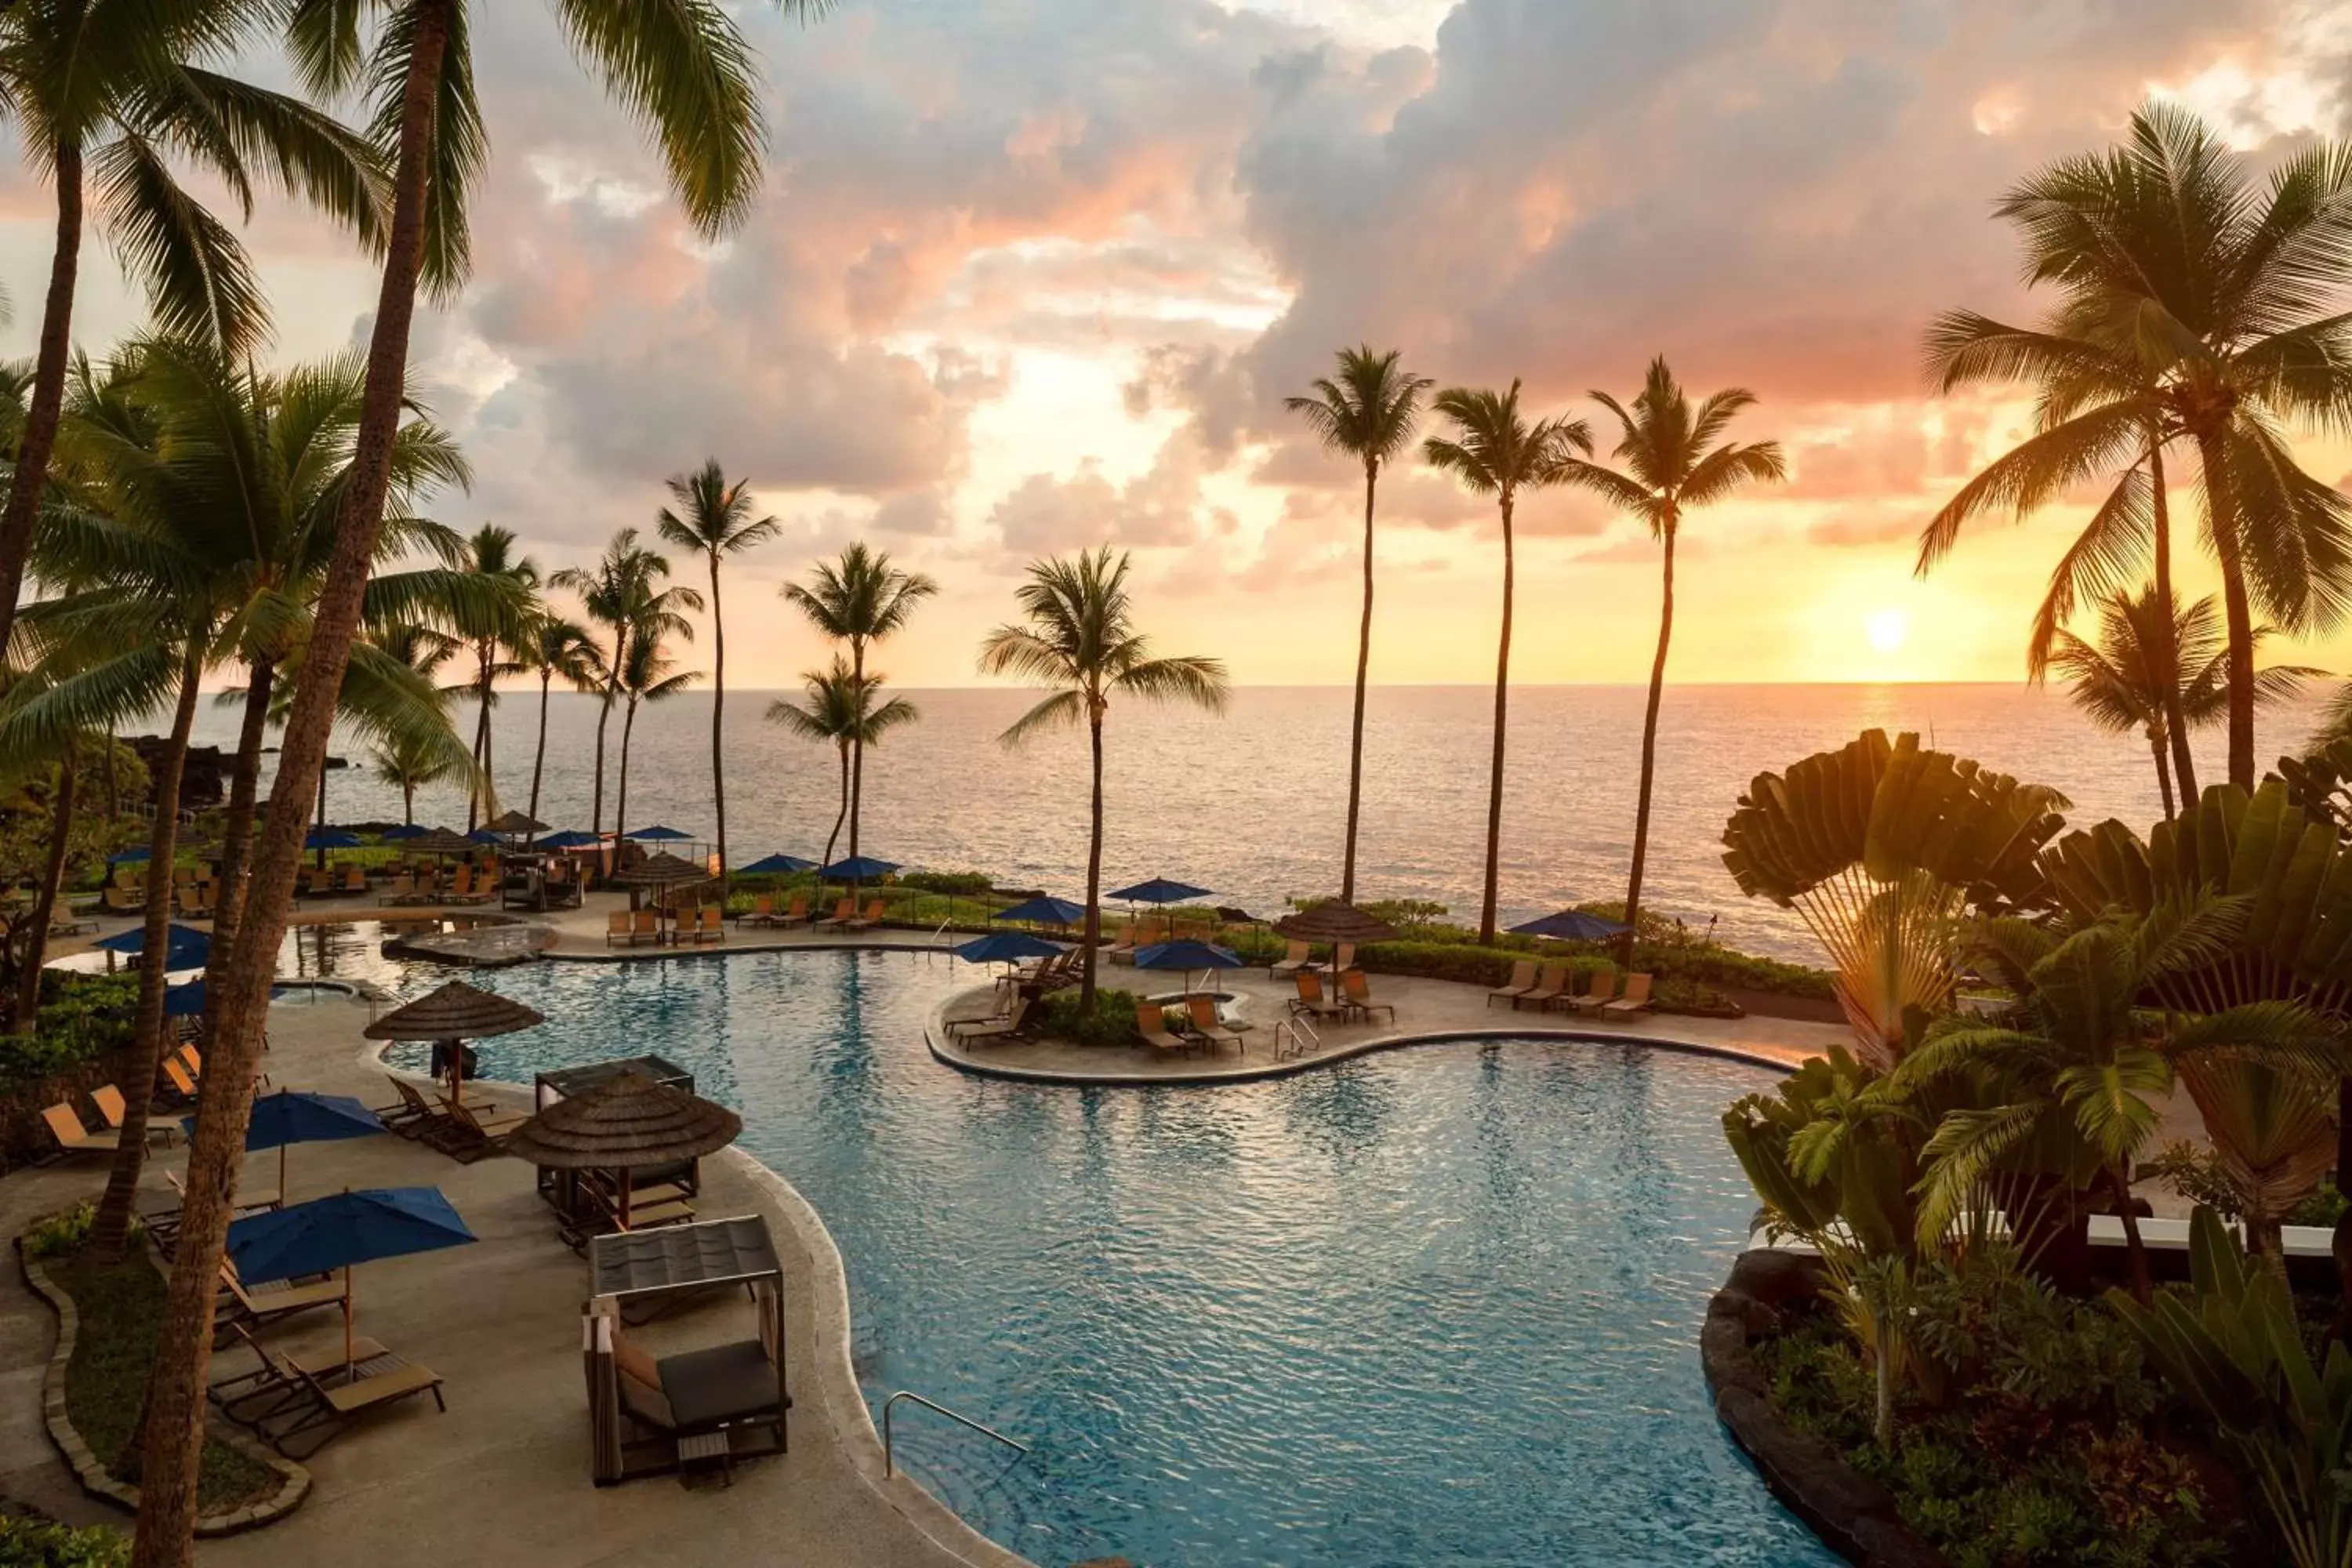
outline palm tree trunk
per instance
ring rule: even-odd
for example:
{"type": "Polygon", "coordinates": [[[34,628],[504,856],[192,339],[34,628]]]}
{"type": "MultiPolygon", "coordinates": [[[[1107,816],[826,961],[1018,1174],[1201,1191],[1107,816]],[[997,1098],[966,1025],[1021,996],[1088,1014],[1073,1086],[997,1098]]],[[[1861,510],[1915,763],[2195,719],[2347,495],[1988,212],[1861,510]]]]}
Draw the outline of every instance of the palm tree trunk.
{"type": "Polygon", "coordinates": [[[865,644],[863,638],[852,638],[856,713],[861,721],[860,729],[853,737],[852,784],[847,855],[854,859],[859,855],[859,830],[862,807],[863,719],[866,711],[864,679],[865,644]]]}
{"type": "Polygon", "coordinates": [[[467,832],[476,831],[490,804],[485,797],[490,791],[490,692],[494,668],[491,654],[478,648],[478,676],[475,694],[478,705],[478,718],[472,752],[478,773],[470,786],[467,832]]]}
{"type": "MultiPolygon", "coordinates": [[[[244,900],[246,868],[252,837],[260,753],[275,679],[275,662],[267,657],[256,658],[251,666],[223,828],[224,839],[211,944],[211,963],[226,967],[232,958],[244,900]]],[[[217,1023],[219,991],[207,987],[203,1028],[208,1038],[217,1023]]]]}
{"type": "Polygon", "coordinates": [[[1097,961],[1100,931],[1099,889],[1104,817],[1103,787],[1102,713],[1098,699],[1090,697],[1089,729],[1091,766],[1090,831],[1083,942],[1082,981],[1079,1005],[1081,1017],[1092,1016],[1097,992],[1097,961]]]}
{"type": "Polygon", "coordinates": [[[2168,823],[2176,817],[2176,806],[2168,755],[2164,737],[2159,734],[2151,734],[2149,738],[2151,751],[2158,780],[2164,816],[2168,823]]]}
{"type": "Polygon", "coordinates": [[[617,790],[615,806],[614,829],[616,865],[621,839],[624,833],[628,784],[631,740],[637,700],[634,695],[625,703],[624,731],[620,746],[617,790]]]}
{"type": "Polygon", "coordinates": [[[2132,1204],[2128,1162],[2122,1167],[2109,1169],[2108,1178],[2126,1244],[2130,1288],[2135,1300],[2144,1306],[2152,1301],[2152,1283],[2146,1248],[2132,1204]]]}
{"type": "Polygon", "coordinates": [[[1364,537],[1362,565],[1362,604],[1360,626],[1360,647],[1353,702],[1349,796],[1340,897],[1343,902],[1353,903],[1360,816],[1362,752],[1370,647],[1373,613],[1374,587],[1373,545],[1378,458],[1367,456],[1365,466],[1364,537]]]}
{"type": "Polygon", "coordinates": [[[845,740],[839,745],[841,775],[840,787],[840,802],[835,822],[828,837],[823,864],[831,865],[835,845],[841,834],[843,825],[848,815],[851,793],[851,744],[845,740]]]}
{"type": "Polygon", "coordinates": [[[711,748],[716,843],[719,861],[719,875],[722,905],[727,892],[729,865],[727,848],[723,766],[722,726],[724,698],[724,635],[720,596],[719,556],[715,550],[709,554],[711,615],[714,641],[714,697],[712,716],[711,748]]]}
{"type": "Polygon", "coordinates": [[[109,1178],[89,1233],[91,1255],[103,1263],[122,1258],[145,1152],[148,1112],[159,1071],[164,1020],[163,998],[181,778],[196,707],[203,660],[203,639],[192,634],[182,659],[180,688],[171,734],[157,768],[143,924],[141,976],[131,1055],[123,1075],[125,1114],[109,1178]]]}
{"type": "Polygon", "coordinates": [[[31,925],[13,1022],[16,1031],[30,1035],[37,1014],[47,932],[64,879],[74,813],[77,769],[75,749],[69,738],[60,761],[58,784],[53,806],[52,831],[41,880],[30,917],[31,925]]]}
{"type": "Polygon", "coordinates": [[[1654,792],[1655,741],[1674,621],[1674,565],[1678,519],[1671,509],[1664,520],[1663,586],[1659,634],[1649,687],[1640,765],[1635,830],[1633,843],[1624,919],[1628,929],[1622,937],[1622,963],[1630,972],[1638,938],[1640,902],[1654,792]]]}
{"type": "MultiPolygon", "coordinates": [[[[609,678],[602,700],[596,738],[592,812],[592,834],[602,835],[605,752],[608,723],[617,682],[609,678]]],[[[616,637],[615,658],[623,653],[623,638],[616,637]]]]}
{"type": "Polygon", "coordinates": [[[550,690],[551,686],[552,670],[542,672],[541,695],[532,780],[528,815],[536,819],[540,804],[545,752],[550,690]]]}
{"type": "Polygon", "coordinates": [[[78,142],[68,139],[58,142],[52,160],[58,206],[55,244],[32,389],[5,511],[0,513],[0,648],[7,647],[61,414],[62,397],[71,348],[71,314],[76,289],[83,215],[82,152],[78,142]]]}
{"type": "Polygon", "coordinates": [[[2197,435],[2211,531],[2222,578],[2227,641],[2229,779],[2231,784],[2251,792],[2255,783],[2253,627],[2243,567],[2240,525],[2222,431],[2218,428],[2197,435]]]}
{"type": "Polygon", "coordinates": [[[402,784],[404,799],[404,826],[414,826],[414,811],[413,806],[415,784],[413,779],[404,777],[402,784]]]}
{"type": "Polygon", "coordinates": [[[2176,608],[2171,574],[2168,500],[2161,446],[2151,444],[2150,463],[2155,590],[2163,613],[2158,656],[2161,669],[2168,676],[2162,688],[2163,710],[2181,806],[2194,805],[2199,794],[2182,699],[2177,634],[2176,608]]]}
{"type": "Polygon", "coordinates": [[[289,908],[310,786],[322,766],[383,514],[394,444],[404,405],[408,344],[424,253],[425,201],[435,105],[438,97],[452,0],[410,0],[411,37],[402,100],[386,266],[373,328],[360,425],[328,571],[314,612],[305,671],[290,714],[240,925],[241,942],[230,966],[211,975],[225,992],[206,1076],[214,1087],[189,1154],[181,1234],[166,1293],[147,1394],[141,1502],[132,1548],[133,1568],[191,1568],[215,1292],[249,1118],[268,989],[289,908]]]}
{"type": "Polygon", "coordinates": [[[1499,502],[1505,553],[1502,607],[1494,710],[1494,725],[1485,872],[1479,932],[1480,944],[1492,945],[1496,936],[1500,828],[1505,772],[1509,654],[1512,633],[1514,578],[1513,500],[1507,490],[1499,502]]]}

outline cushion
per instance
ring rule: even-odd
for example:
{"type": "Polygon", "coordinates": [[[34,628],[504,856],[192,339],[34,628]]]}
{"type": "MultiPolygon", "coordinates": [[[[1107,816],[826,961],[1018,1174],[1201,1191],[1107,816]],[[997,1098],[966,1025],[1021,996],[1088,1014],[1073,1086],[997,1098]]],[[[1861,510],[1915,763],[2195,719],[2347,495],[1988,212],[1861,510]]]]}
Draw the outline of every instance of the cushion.
{"type": "Polygon", "coordinates": [[[758,1341],[746,1341],[662,1358],[658,1364],[658,1379],[681,1429],[778,1413],[778,1374],[758,1341]]]}

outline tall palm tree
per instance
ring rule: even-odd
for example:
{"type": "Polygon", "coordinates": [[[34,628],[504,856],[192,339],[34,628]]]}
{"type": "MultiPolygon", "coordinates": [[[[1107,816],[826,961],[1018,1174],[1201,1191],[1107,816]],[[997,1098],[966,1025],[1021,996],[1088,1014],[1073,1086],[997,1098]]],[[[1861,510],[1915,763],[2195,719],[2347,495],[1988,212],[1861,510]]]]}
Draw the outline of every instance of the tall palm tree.
{"type": "Polygon", "coordinates": [[[765,718],[804,738],[835,745],[840,763],[839,805],[821,864],[831,863],[851,802],[852,750],[856,745],[878,741],[886,731],[919,719],[918,709],[902,697],[876,702],[887,678],[877,674],[860,681],[845,658],[836,653],[828,669],[803,673],[803,700],[779,699],[772,700],[765,718]]]}
{"type": "Polygon", "coordinates": [[[30,159],[52,185],[56,207],[54,239],[35,368],[0,528],[0,647],[7,644],[63,409],[86,205],[94,196],[98,224],[127,272],[146,292],[152,318],[163,331],[205,339],[234,357],[245,357],[267,333],[268,308],[249,259],[230,230],[177,182],[173,163],[183,161],[224,184],[249,217],[256,177],[266,178],[349,227],[371,248],[383,243],[384,180],[379,150],[306,102],[215,71],[248,44],[265,9],[246,0],[191,0],[166,6],[142,0],[25,0],[0,9],[0,91],[30,159]]]}
{"type": "Polygon", "coordinates": [[[501,677],[522,673],[526,667],[513,656],[537,616],[541,572],[535,560],[517,554],[518,537],[512,530],[486,523],[465,542],[458,569],[481,581],[490,590],[482,595],[484,613],[465,617],[458,626],[476,664],[467,685],[478,708],[473,750],[478,782],[469,793],[467,832],[499,811],[493,766],[491,710],[496,701],[495,681],[501,677]]]}
{"type": "MultiPolygon", "coordinates": [[[[2191,728],[2202,728],[2225,719],[2228,710],[2227,651],[2211,597],[2203,597],[2167,616],[2153,585],[2137,594],[2114,593],[2098,602],[2100,630],[2095,644],[2060,629],[2050,663],[2070,681],[2070,698],[2097,729],[2112,733],[2143,732],[2150,744],[2166,818],[2175,816],[2168,714],[2178,712],[2191,728]]],[[[2305,681],[2326,673],[2306,667],[2279,666],[2257,670],[2257,707],[2266,707],[2293,698],[2305,681]]],[[[2272,630],[2265,626],[2256,628],[2257,646],[2272,630]]]]}
{"type": "MultiPolygon", "coordinates": [[[[786,584],[781,592],[824,636],[849,644],[854,679],[866,680],[867,648],[904,627],[919,604],[938,592],[938,584],[929,576],[895,568],[887,552],[872,551],[861,542],[845,548],[836,562],[817,563],[808,584],[786,584]]],[[[859,855],[864,743],[854,738],[848,853],[853,859],[859,855]]]]}
{"type": "Polygon", "coordinates": [[[678,670],[676,660],[667,654],[657,634],[639,627],[631,635],[620,674],[620,687],[625,701],[614,824],[616,840],[625,827],[631,741],[635,720],[640,704],[661,701],[678,693],[698,679],[698,672],[678,670]]]}
{"type": "Polygon", "coordinates": [[[1286,408],[1304,418],[1328,451],[1358,459],[1364,472],[1363,588],[1351,732],[1349,797],[1340,896],[1343,902],[1354,902],[1364,721],[1374,593],[1373,541],[1377,481],[1382,466],[1410,449],[1420,419],[1422,396],[1433,383],[1401,368],[1401,351],[1377,352],[1363,344],[1339,352],[1335,376],[1315,381],[1315,396],[1286,398],[1286,408]]]}
{"type": "Polygon", "coordinates": [[[1015,676],[1049,689],[1049,693],[999,737],[1006,746],[1018,746],[1045,730],[1085,722],[1089,739],[1091,782],[1086,917],[1082,947],[1081,1010],[1090,1014],[1095,1001],[1097,952],[1100,931],[1099,889],[1103,824],[1103,723],[1114,694],[1154,702],[1182,701],[1222,713],[1231,689],[1223,660],[1202,656],[1155,657],[1135,625],[1128,586],[1130,558],[1106,546],[1068,558],[1034,562],[1016,596],[1027,624],[999,626],[983,639],[978,668],[984,674],[1015,676]]]}
{"type": "Polygon", "coordinates": [[[716,839],[722,889],[728,873],[723,752],[724,662],[725,647],[719,583],[721,559],[771,542],[782,529],[774,516],[752,518],[748,479],[730,483],[715,456],[696,471],[671,476],[667,484],[679,510],[663,509],[657,521],[661,536],[675,546],[701,552],[707,559],[709,581],[709,610],[714,638],[711,755],[716,839]]]}
{"type": "Polygon", "coordinates": [[[591,632],[578,622],[545,611],[536,618],[521,647],[523,667],[538,675],[541,686],[538,733],[528,815],[537,817],[543,773],[550,689],[559,678],[575,691],[585,693],[601,691],[606,685],[604,668],[591,632]]]}
{"type": "MultiPolygon", "coordinates": [[[[395,733],[380,738],[370,750],[376,778],[401,789],[404,804],[404,825],[414,826],[415,790],[441,781],[460,770],[445,747],[419,742],[414,736],[395,733]]],[[[413,624],[391,626],[370,637],[370,643],[416,674],[422,682],[430,684],[441,666],[458,652],[459,639],[427,626],[413,624]]],[[[436,687],[434,698],[446,707],[448,693],[436,687]]]]}
{"type": "Polygon", "coordinates": [[[1513,524],[1516,500],[1522,490],[1559,484],[1571,454],[1592,452],[1589,426],[1562,416],[1528,424],[1519,407],[1520,381],[1515,379],[1507,393],[1462,387],[1447,388],[1435,397],[1432,410],[1450,424],[1451,435],[1427,438],[1423,448],[1425,461],[1452,476],[1470,492],[1496,498],[1504,546],[1503,594],[1497,661],[1486,846],[1480,931],[1480,942],[1491,944],[1496,933],[1500,832],[1506,749],[1509,657],[1512,634],[1515,563],[1513,524]]]}
{"type": "Polygon", "coordinates": [[[671,633],[691,637],[682,612],[703,607],[700,595],[690,588],[656,586],[671,570],[667,557],[640,544],[638,530],[627,526],[615,531],[593,569],[564,568],[553,574],[551,584],[578,593],[589,617],[611,630],[612,652],[602,657],[605,679],[598,724],[592,801],[592,833],[602,834],[606,734],[611,710],[619,695],[631,637],[637,628],[650,626],[656,637],[671,633]]]}
{"type": "Polygon", "coordinates": [[[1624,958],[1629,964],[1637,932],[1653,796],[1656,733],[1674,621],[1675,549],[1685,510],[1720,501],[1746,485],[1785,479],[1785,464],[1778,442],[1734,443],[1719,439],[1736,416],[1755,404],[1754,395],[1744,388],[1728,388],[1706,397],[1695,410],[1662,356],[1654,359],[1630,412],[1609,395],[1596,390],[1591,395],[1618,420],[1622,435],[1613,453],[1622,469],[1571,457],[1561,465],[1561,479],[1598,493],[1619,509],[1642,519],[1663,548],[1663,582],[1659,633],[1647,698],[1625,915],[1624,958]]]}
{"type": "MultiPolygon", "coordinates": [[[[2334,427],[2352,419],[2352,317],[2334,312],[2345,253],[2352,247],[2352,150],[2317,141],[2279,166],[2258,190],[2243,160],[2190,112],[2158,103],[2135,113],[2124,146],[2050,164],[2011,191],[1995,210],[2022,231],[2029,281],[2055,287],[2060,302],[2041,331],[2016,328],[1968,311],[1946,315],[1930,333],[1930,363],[1946,384],[2030,378],[2042,385],[2039,430],[1965,487],[1922,533],[1922,570],[1948,550],[1969,517],[2001,506],[2027,512],[2079,483],[2123,468],[2127,477],[2071,554],[2092,593],[2127,586],[2143,541],[2164,547],[2162,451],[2177,438],[2195,450],[2209,544],[2221,569],[2227,643],[2230,781],[2250,790],[2254,784],[2255,612],[2294,634],[2330,626],[2352,602],[2352,502],[2297,466],[2281,433],[2293,421],[2334,427]]],[[[2159,554],[2158,591],[2170,600],[2169,563],[2159,554]]]]}

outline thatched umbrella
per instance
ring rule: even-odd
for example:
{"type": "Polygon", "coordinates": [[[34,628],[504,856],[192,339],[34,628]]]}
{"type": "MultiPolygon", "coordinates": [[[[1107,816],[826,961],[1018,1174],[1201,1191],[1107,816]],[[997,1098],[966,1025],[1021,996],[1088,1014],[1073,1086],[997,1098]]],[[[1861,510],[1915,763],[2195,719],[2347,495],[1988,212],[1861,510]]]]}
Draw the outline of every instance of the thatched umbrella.
{"type": "Polygon", "coordinates": [[[708,869],[666,851],[660,851],[613,875],[610,880],[625,885],[658,887],[707,879],[709,875],[708,869]]]}
{"type": "Polygon", "coordinates": [[[446,827],[436,826],[425,833],[400,842],[404,849],[415,853],[442,856],[470,853],[480,846],[446,827]]]}
{"type": "Polygon", "coordinates": [[[1397,940],[1398,932],[1387,923],[1349,903],[1334,899],[1297,911],[1275,923],[1272,930],[1289,940],[1339,943],[1367,943],[1397,940]]]}
{"type": "MultiPolygon", "coordinates": [[[[625,1173],[636,1168],[674,1164],[702,1157],[731,1143],[741,1133],[741,1118],[727,1108],[634,1072],[624,1072],[576,1097],[561,1099],[540,1111],[508,1136],[505,1152],[540,1167],[562,1170],[610,1170],[625,1173]]],[[[619,1194],[619,1221],[626,1228],[631,1184],[625,1174],[614,1184],[619,1194]]]]}
{"type": "Polygon", "coordinates": [[[506,837],[526,837],[548,830],[548,825],[519,810],[510,808],[483,824],[485,830],[506,837]]]}
{"type": "Polygon", "coordinates": [[[446,1042],[450,1047],[452,1101],[461,1100],[463,1075],[463,1039],[495,1037],[532,1027],[547,1021],[541,1013],[506,997],[477,988],[460,981],[450,981],[423,997],[383,1016],[362,1030],[364,1037],[380,1040],[446,1042]]]}

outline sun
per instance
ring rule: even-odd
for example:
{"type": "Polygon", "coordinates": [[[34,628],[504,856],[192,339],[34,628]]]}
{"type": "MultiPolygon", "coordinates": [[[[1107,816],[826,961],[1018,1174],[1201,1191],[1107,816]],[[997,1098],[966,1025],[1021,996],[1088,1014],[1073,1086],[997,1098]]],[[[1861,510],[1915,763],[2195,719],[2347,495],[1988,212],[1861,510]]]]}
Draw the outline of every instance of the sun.
{"type": "Polygon", "coordinates": [[[1873,612],[1866,620],[1866,637],[1873,650],[1882,655],[1892,655],[1901,650],[1907,638],[1910,616],[1906,611],[1890,607],[1873,612]]]}

